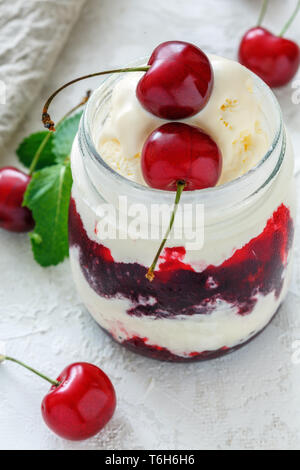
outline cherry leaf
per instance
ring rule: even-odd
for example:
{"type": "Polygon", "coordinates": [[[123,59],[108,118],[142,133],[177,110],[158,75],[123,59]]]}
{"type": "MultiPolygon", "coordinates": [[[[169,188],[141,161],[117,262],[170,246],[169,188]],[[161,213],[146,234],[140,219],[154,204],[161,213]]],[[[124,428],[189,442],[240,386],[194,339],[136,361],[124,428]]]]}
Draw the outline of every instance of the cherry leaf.
{"type": "Polygon", "coordinates": [[[55,155],[55,159],[57,163],[63,163],[65,159],[69,157],[70,155],[74,139],[77,133],[79,124],[82,114],[82,112],[76,114],[62,122],[53,136],[53,144],[52,148],[55,155]]]}
{"type": "Polygon", "coordinates": [[[16,152],[18,157],[20,161],[25,167],[30,168],[32,162],[38,150],[40,153],[36,169],[37,170],[41,169],[48,166],[54,165],[56,162],[55,154],[54,154],[52,146],[53,138],[53,134],[48,131],[43,131],[32,134],[23,140],[19,146],[16,152]]]}
{"type": "Polygon", "coordinates": [[[34,231],[30,235],[34,258],[41,266],[45,267],[58,264],[64,260],[68,255],[69,250],[68,241],[68,214],[72,183],[72,177],[71,173],[70,162],[68,161],[62,164],[58,164],[42,169],[34,174],[25,194],[24,203],[32,212],[36,223],[34,231]]]}

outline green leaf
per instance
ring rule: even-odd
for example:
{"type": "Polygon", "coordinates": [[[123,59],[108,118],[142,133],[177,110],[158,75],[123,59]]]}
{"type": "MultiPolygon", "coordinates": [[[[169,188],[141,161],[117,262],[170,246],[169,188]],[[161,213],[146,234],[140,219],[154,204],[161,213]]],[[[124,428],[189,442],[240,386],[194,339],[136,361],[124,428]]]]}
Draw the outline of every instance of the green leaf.
{"type": "Polygon", "coordinates": [[[82,114],[82,112],[80,112],[62,122],[53,136],[53,150],[57,163],[63,163],[65,159],[69,157],[71,152],[73,142],[75,137],[78,130],[79,124],[82,114]]]}
{"type": "Polygon", "coordinates": [[[63,261],[68,255],[68,211],[69,207],[72,183],[72,178],[69,160],[66,164],[59,164],[40,170],[34,174],[25,194],[24,205],[31,209],[36,225],[34,231],[30,234],[31,242],[35,260],[42,266],[45,267],[52,265],[56,265],[63,261]]]}
{"type": "Polygon", "coordinates": [[[53,134],[48,131],[44,131],[35,133],[24,139],[18,148],[16,152],[19,159],[22,164],[28,168],[29,168],[35,156],[37,151],[40,149],[41,152],[39,158],[36,168],[38,170],[56,163],[55,155],[52,146],[53,134]]]}

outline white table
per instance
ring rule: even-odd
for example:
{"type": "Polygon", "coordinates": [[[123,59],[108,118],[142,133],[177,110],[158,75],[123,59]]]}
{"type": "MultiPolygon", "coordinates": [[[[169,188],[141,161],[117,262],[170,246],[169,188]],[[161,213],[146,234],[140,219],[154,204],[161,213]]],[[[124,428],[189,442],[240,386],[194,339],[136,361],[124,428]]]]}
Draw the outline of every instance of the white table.
{"type": "MultiPolygon", "coordinates": [[[[112,343],[95,324],[79,301],[72,282],[68,261],[56,268],[42,269],[33,261],[27,237],[0,232],[1,255],[0,260],[1,285],[0,292],[0,340],[5,341],[8,353],[38,367],[54,377],[69,363],[79,360],[89,361],[99,365],[109,374],[115,385],[118,397],[118,409],[112,421],[100,435],[84,443],[69,443],[58,438],[47,429],[40,416],[40,403],[48,388],[47,384],[11,363],[0,366],[0,449],[207,449],[300,448],[300,366],[292,363],[293,342],[300,338],[300,240],[297,234],[295,271],[291,289],[279,315],[267,330],[246,348],[220,360],[190,365],[171,365],[141,358],[112,343]]],[[[43,102],[58,85],[77,75],[120,65],[147,54],[160,42],[170,39],[182,39],[197,43],[209,52],[235,58],[238,41],[243,32],[256,21],[260,2],[255,0],[150,0],[88,0],[82,16],[39,98],[13,138],[0,164],[14,163],[14,150],[22,138],[40,127],[40,113],[43,102]]],[[[296,149],[300,148],[300,135],[296,133],[300,123],[300,105],[291,104],[292,90],[289,86],[277,93],[296,149]]],[[[88,87],[97,87],[98,79],[70,89],[56,101],[55,113],[58,118],[75,103],[88,87]]],[[[266,24],[277,31],[281,29],[284,17],[288,17],[297,0],[273,1],[266,24]]],[[[289,34],[300,42],[300,16],[289,34]]]]}

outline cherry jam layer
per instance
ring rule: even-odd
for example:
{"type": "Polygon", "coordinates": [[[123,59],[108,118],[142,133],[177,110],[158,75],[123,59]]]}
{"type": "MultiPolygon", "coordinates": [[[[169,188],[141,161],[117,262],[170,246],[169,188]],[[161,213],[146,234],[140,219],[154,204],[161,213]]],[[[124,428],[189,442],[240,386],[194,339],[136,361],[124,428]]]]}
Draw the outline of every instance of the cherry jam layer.
{"type": "Polygon", "coordinates": [[[283,203],[275,210],[261,234],[251,240],[240,249],[236,250],[231,257],[218,266],[210,265],[202,272],[195,272],[192,266],[184,262],[185,247],[165,248],[154,282],[150,283],[145,277],[148,268],[137,263],[124,263],[115,261],[109,249],[103,245],[91,240],[88,236],[76,207],[74,199],[70,203],[69,232],[70,246],[79,248],[79,261],[82,272],[90,287],[99,295],[107,299],[120,298],[128,299],[131,306],[126,313],[137,317],[148,316],[159,318],[174,318],[179,315],[211,314],[222,301],[231,306],[240,315],[250,315],[260,296],[265,296],[273,292],[278,299],[282,289],[288,255],[293,239],[294,228],[289,209],[283,203]]]}

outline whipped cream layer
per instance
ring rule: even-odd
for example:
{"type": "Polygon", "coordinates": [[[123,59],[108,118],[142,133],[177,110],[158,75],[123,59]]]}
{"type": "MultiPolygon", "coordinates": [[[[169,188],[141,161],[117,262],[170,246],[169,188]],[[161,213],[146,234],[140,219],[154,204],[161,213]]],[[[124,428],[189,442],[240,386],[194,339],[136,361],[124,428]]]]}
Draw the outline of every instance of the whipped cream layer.
{"type": "MultiPolygon", "coordinates": [[[[253,76],[249,71],[238,63],[230,60],[214,56],[209,56],[214,72],[215,81],[213,91],[209,101],[205,108],[196,115],[182,121],[199,127],[213,138],[220,148],[223,158],[223,167],[221,176],[218,184],[223,184],[239,177],[258,164],[269,149],[271,142],[270,133],[259,95],[255,91],[255,86],[253,76]]],[[[146,184],[143,179],[141,168],[141,152],[144,144],[150,133],[167,121],[160,119],[146,111],[139,102],[136,96],[136,87],[143,73],[129,73],[117,83],[112,94],[110,114],[101,130],[99,141],[98,150],[102,158],[117,172],[123,176],[137,183],[146,184]]]]}

